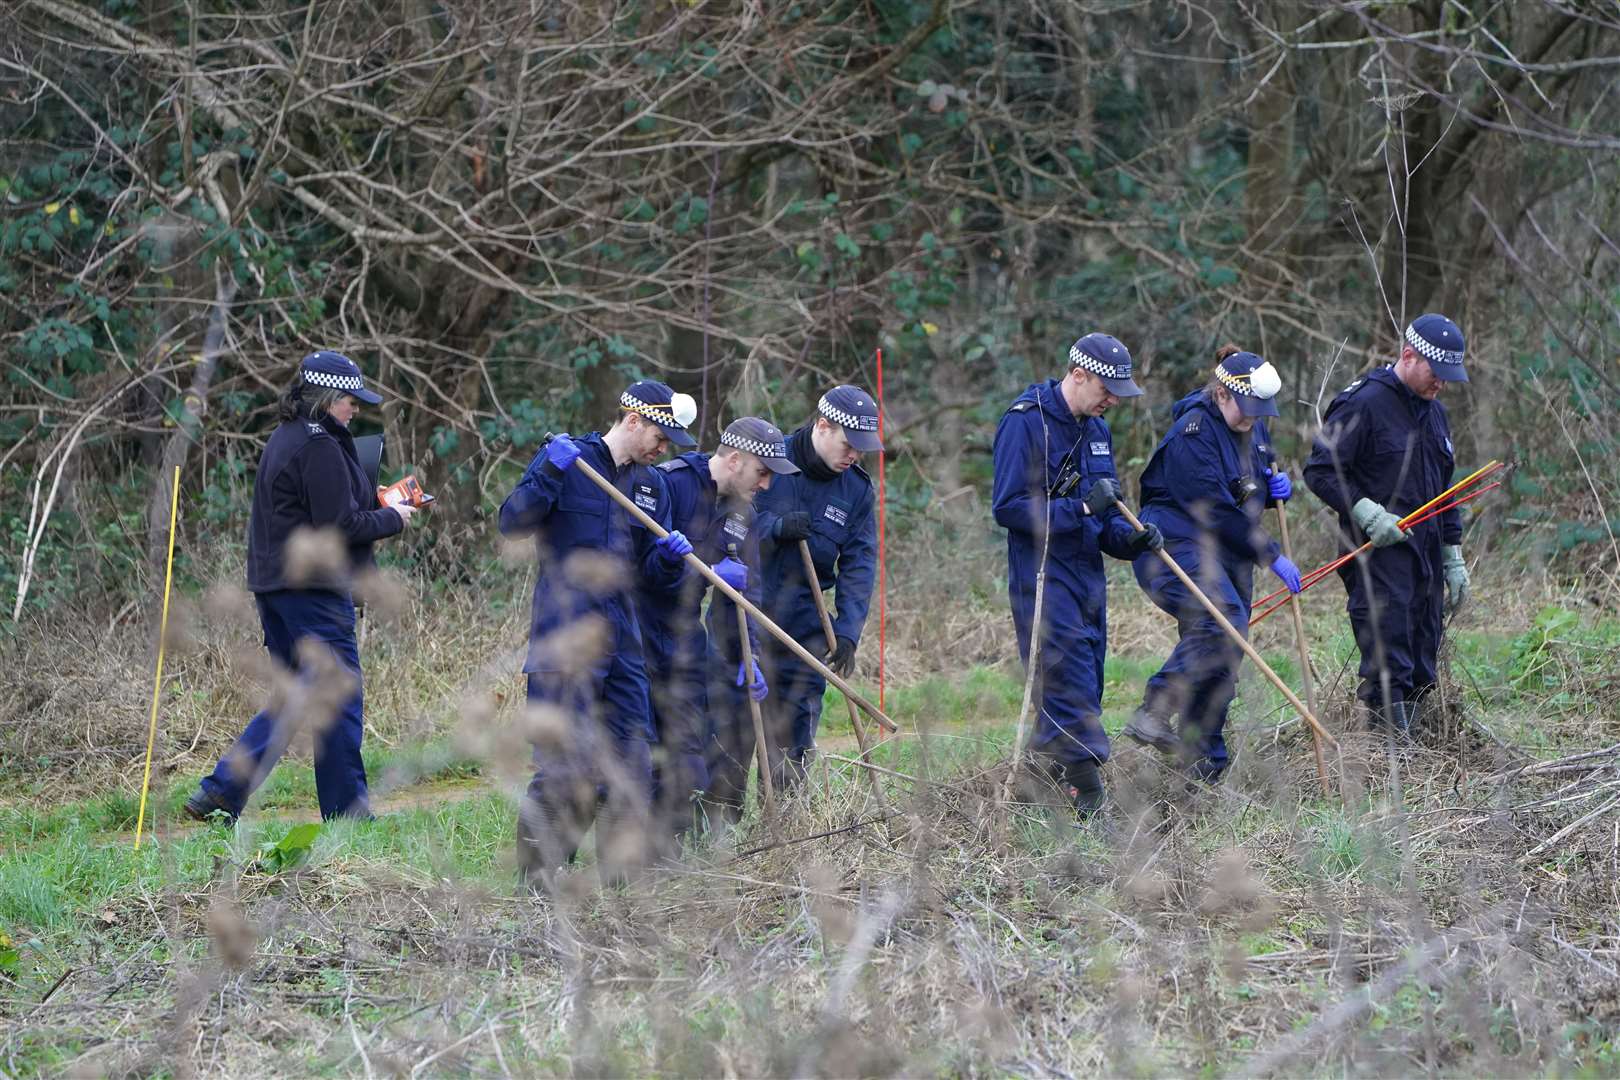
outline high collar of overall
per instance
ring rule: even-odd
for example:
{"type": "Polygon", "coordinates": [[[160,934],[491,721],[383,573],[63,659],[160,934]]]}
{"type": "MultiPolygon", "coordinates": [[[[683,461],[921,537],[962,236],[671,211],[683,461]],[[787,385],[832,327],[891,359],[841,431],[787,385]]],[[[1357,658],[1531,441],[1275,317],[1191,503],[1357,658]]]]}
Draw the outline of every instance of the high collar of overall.
{"type": "Polygon", "coordinates": [[[593,452],[599,452],[603,464],[592,463],[595,468],[617,482],[622,475],[634,465],[631,461],[622,465],[617,461],[612,448],[606,441],[605,433],[594,431],[573,439],[582,450],[594,448],[593,452]]]}
{"type": "Polygon", "coordinates": [[[818,482],[826,482],[837,479],[839,475],[837,471],[827,466],[814,447],[812,438],[814,421],[792,432],[788,440],[789,455],[809,479],[818,482]]]}
{"type": "Polygon", "coordinates": [[[1390,364],[1373,370],[1368,376],[1385,383],[1395,389],[1401,398],[1410,408],[1417,409],[1425,407],[1433,403],[1422,398],[1408,386],[1396,371],[1394,365],[1390,364]]]}
{"type": "Polygon", "coordinates": [[[349,429],[339,423],[328,413],[324,413],[317,419],[312,416],[306,403],[300,403],[298,409],[298,415],[303,420],[317,423],[330,434],[346,445],[352,445],[353,436],[349,429]]]}
{"type": "Polygon", "coordinates": [[[1035,384],[1035,396],[1040,409],[1056,421],[1083,427],[1091,417],[1077,414],[1072,410],[1063,393],[1063,379],[1048,379],[1045,384],[1035,384]]]}
{"type": "Polygon", "coordinates": [[[1186,409],[1181,408],[1182,402],[1178,402],[1174,414],[1178,418],[1191,409],[1200,409],[1210,417],[1211,430],[1224,433],[1240,451],[1246,450],[1253,440],[1259,421],[1247,431],[1240,431],[1231,427],[1220,404],[1211,391],[1200,389],[1182,400],[1188,405],[1186,409]]]}

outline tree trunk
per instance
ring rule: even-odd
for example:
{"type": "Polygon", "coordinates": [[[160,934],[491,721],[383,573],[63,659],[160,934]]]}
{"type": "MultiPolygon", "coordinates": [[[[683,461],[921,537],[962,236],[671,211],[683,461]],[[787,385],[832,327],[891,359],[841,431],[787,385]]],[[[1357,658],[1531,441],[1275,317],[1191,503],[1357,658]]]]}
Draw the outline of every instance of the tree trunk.
{"type": "Polygon", "coordinates": [[[211,384],[227,339],[230,310],[237,291],[237,282],[227,266],[216,265],[216,293],[200,354],[174,430],[165,441],[147,515],[147,562],[154,572],[162,572],[166,556],[170,522],[171,492],[175,468],[185,465],[191,446],[198,442],[211,384]]]}

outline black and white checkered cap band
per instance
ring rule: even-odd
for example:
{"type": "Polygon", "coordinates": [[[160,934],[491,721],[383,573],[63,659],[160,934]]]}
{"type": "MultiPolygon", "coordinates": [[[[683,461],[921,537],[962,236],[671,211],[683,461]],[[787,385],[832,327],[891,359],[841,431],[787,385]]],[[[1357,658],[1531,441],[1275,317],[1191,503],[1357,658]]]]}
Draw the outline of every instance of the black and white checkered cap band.
{"type": "Polygon", "coordinates": [[[874,416],[860,416],[846,412],[831,403],[827,396],[823,394],[818,403],[818,410],[824,417],[846,428],[874,432],[878,430],[878,418],[874,416]]]}
{"type": "Polygon", "coordinates": [[[719,440],[721,445],[731,447],[764,458],[787,458],[785,442],[771,443],[763,442],[731,433],[727,431],[722,433],[719,440]]]}
{"type": "Polygon", "coordinates": [[[1414,349],[1431,361],[1449,364],[1463,364],[1465,353],[1461,350],[1448,350],[1432,344],[1417,333],[1414,326],[1409,325],[1405,332],[1405,340],[1414,349]]]}
{"type": "Polygon", "coordinates": [[[356,391],[364,389],[362,379],[358,376],[333,374],[305,369],[302,374],[305,383],[323,388],[356,391]]]}
{"type": "Polygon", "coordinates": [[[667,426],[682,427],[674,418],[671,404],[651,404],[645,403],[634,397],[626,391],[621,393],[620,403],[621,407],[638,413],[667,426]]]}
{"type": "Polygon", "coordinates": [[[1068,350],[1071,367],[1080,367],[1104,378],[1125,379],[1130,378],[1130,369],[1109,364],[1099,360],[1079,349],[1077,343],[1068,350]]]}

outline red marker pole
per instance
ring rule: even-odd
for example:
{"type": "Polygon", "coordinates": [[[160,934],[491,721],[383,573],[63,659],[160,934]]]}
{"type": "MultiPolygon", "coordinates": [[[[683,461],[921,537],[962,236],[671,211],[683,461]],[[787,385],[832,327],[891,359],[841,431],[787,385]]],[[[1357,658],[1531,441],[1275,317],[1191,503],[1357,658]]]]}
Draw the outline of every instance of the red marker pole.
{"type": "MultiPolygon", "coordinates": [[[[886,579],[885,542],[886,532],[885,451],[879,451],[878,466],[878,555],[879,629],[878,674],[878,693],[879,711],[883,709],[885,693],[886,609],[886,579]]],[[[880,443],[883,437],[884,413],[883,367],[881,348],[876,349],[876,392],[878,408],[878,432],[880,443]]]]}

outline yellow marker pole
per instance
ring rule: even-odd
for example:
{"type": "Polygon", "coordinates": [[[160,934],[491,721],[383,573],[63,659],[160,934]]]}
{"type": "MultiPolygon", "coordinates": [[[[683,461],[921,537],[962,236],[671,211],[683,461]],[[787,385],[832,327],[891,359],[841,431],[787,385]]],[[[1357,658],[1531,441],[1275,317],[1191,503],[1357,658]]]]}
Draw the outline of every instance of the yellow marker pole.
{"type": "Polygon", "coordinates": [[[134,847],[138,850],[140,845],[151,772],[166,643],[166,631],[172,575],[172,569],[177,517],[180,465],[175,465],[171,488],[171,517],[157,659],[150,713],[149,732],[134,847]]]}

